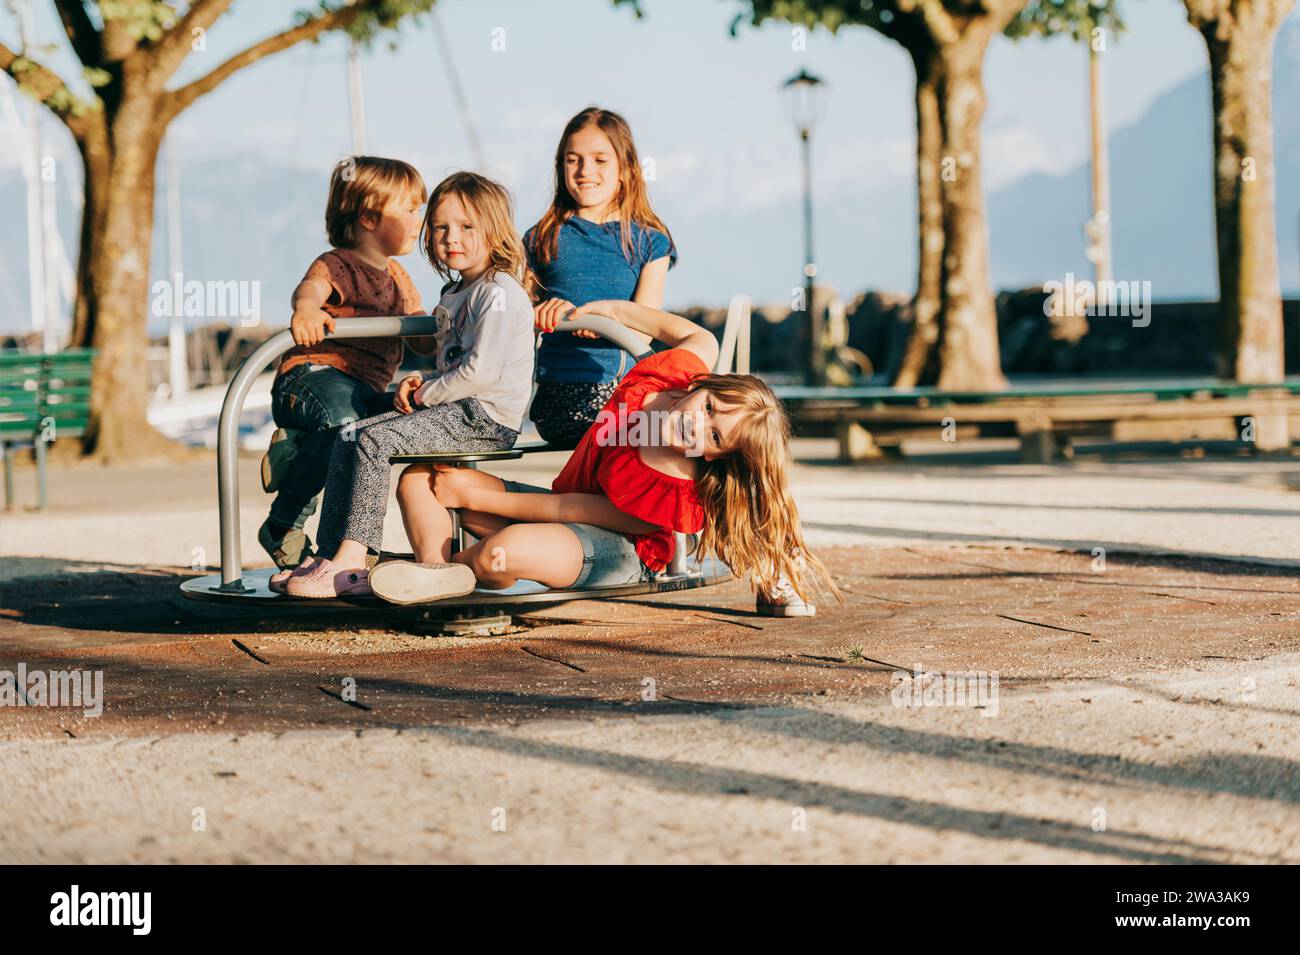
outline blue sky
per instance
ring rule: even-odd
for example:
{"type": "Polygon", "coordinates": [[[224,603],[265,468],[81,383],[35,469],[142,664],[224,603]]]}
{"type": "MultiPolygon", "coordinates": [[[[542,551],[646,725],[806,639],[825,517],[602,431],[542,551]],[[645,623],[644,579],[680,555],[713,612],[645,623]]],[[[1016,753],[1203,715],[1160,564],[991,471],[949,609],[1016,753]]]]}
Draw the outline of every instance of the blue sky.
{"type": "MultiPolygon", "coordinates": [[[[730,38],[727,28],[743,4],[729,0],[644,0],[645,19],[601,0],[475,0],[444,0],[439,8],[484,146],[488,170],[515,188],[521,216],[535,216],[546,203],[550,156],[565,119],[590,102],[611,106],[630,119],[642,155],[656,158],[658,202],[743,207],[787,194],[797,201],[797,148],[777,90],[781,81],[805,65],[828,81],[831,91],[815,143],[818,192],[830,194],[843,179],[874,175],[911,181],[913,129],[912,70],[900,47],[864,28],[813,33],[803,54],[791,51],[791,28],[774,23],[730,38]],[[506,50],[492,50],[493,36],[504,36],[506,50]]],[[[251,68],[182,118],[176,132],[182,150],[276,153],[313,165],[349,149],[343,38],[333,37],[251,68]]],[[[1065,40],[999,41],[989,55],[985,142],[988,185],[993,188],[1030,170],[1066,168],[1085,156],[1081,109],[1086,101],[1082,52],[1065,40]]],[[[405,27],[395,54],[380,44],[364,58],[370,152],[415,157],[430,178],[473,163],[470,149],[444,86],[444,68],[428,24],[405,27]]],[[[1204,68],[1204,46],[1175,0],[1132,3],[1130,34],[1115,42],[1109,76],[1109,124],[1126,126],[1161,92],[1204,68]]],[[[241,4],[213,33],[207,55],[193,57],[188,72],[196,74],[252,37],[277,30],[296,3],[241,4]]]]}
{"type": "MultiPolygon", "coordinates": [[[[513,189],[521,229],[535,221],[549,199],[551,158],[564,120],[591,102],[617,109],[630,121],[642,156],[656,163],[651,198],[677,239],[683,258],[668,280],[668,305],[724,299],[739,289],[762,301],[798,281],[800,239],[797,143],[777,91],[780,82],[804,66],[829,81],[829,99],[814,139],[818,232],[839,237],[822,264],[822,278],[851,295],[865,287],[911,288],[908,268],[873,276],[871,262],[842,248],[856,232],[913,237],[913,222],[873,222],[869,207],[839,201],[846,194],[914,189],[913,73],[901,48],[864,27],[811,35],[805,52],[793,52],[789,25],[743,26],[734,40],[727,28],[744,5],[734,0],[643,0],[644,20],[604,0],[444,0],[439,6],[486,155],[486,169],[513,189]],[[791,278],[756,263],[750,274],[730,256],[725,275],[710,265],[723,259],[716,221],[786,207],[789,216],[765,238],[791,262],[791,278]],[[493,39],[504,37],[505,50],[493,51],[493,39]]],[[[172,130],[181,160],[255,157],[320,174],[349,149],[345,39],[335,36],[285,52],[243,71],[182,115],[172,130]]],[[[986,62],[987,111],[983,130],[985,187],[991,190],[1035,172],[1062,172],[1086,158],[1086,54],[1066,39],[1010,41],[997,38],[986,62]]],[[[445,71],[429,24],[404,27],[394,53],[382,42],[363,56],[370,152],[412,160],[432,184],[448,171],[473,165],[466,137],[445,88],[445,71]]],[[[1137,0],[1127,5],[1130,32],[1112,41],[1107,57],[1107,122],[1113,130],[1133,123],[1156,97],[1205,69],[1205,46],[1176,0],[1137,0]]],[[[180,79],[204,72],[253,39],[283,29],[301,3],[244,0],[209,33],[207,51],[192,55],[180,79]]],[[[47,0],[37,0],[39,34],[52,41],[59,33],[47,0]]],[[[50,121],[55,155],[74,156],[66,134],[50,121]]],[[[0,11],[0,37],[14,41],[13,19],[0,11]]],[[[0,150],[0,173],[14,162],[9,148],[0,150]]]]}

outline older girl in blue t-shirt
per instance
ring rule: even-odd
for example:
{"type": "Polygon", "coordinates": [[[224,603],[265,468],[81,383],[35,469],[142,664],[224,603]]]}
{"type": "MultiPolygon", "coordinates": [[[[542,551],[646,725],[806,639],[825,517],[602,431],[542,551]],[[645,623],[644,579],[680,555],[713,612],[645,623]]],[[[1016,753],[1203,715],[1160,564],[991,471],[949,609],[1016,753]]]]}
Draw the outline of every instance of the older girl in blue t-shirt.
{"type": "Polygon", "coordinates": [[[524,244],[535,283],[536,325],[543,333],[537,364],[538,387],[529,413],[543,440],[561,447],[574,447],[593,422],[633,360],[623,349],[590,333],[552,331],[569,309],[599,300],[625,299],[653,308],[662,308],[665,278],[678,257],[668,229],[651,209],[631,131],[621,115],[591,106],[573,117],[565,128],[555,155],[555,200],[539,222],[524,234],[524,244]]]}

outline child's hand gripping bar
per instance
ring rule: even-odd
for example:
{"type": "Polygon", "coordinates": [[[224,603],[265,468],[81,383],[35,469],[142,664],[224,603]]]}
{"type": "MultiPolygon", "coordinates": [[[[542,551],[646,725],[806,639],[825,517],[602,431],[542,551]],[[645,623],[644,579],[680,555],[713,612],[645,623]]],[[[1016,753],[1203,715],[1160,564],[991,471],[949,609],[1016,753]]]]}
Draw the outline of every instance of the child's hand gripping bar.
{"type": "Polygon", "coordinates": [[[590,330],[611,341],[622,348],[638,360],[652,353],[638,336],[624,325],[608,317],[597,315],[586,315],[576,319],[569,319],[567,316],[556,324],[555,331],[590,330]]]}

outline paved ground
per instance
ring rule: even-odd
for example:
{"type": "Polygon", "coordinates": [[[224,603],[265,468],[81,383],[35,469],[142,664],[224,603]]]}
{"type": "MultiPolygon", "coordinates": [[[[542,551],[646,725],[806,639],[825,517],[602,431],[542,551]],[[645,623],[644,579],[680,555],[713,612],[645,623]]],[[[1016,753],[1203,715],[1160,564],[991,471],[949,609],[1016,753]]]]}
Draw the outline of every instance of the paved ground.
{"type": "MultiPolygon", "coordinates": [[[[809,538],[814,544],[951,546],[1008,543],[1035,547],[1168,553],[1247,559],[1287,566],[1300,564],[1300,459],[1137,457],[1118,459],[1087,457],[1053,466],[1019,465],[1011,455],[920,456],[909,462],[847,468],[831,462],[832,442],[799,441],[796,486],[809,538]]],[[[215,465],[209,461],[183,467],[53,472],[49,485],[53,509],[44,515],[22,508],[3,517],[0,581],[85,569],[87,564],[197,567],[218,562],[215,465]]],[[[241,461],[241,525],[248,566],[270,566],[256,542],[257,527],[266,515],[266,500],[257,481],[257,460],[241,461]]],[[[563,462],[563,455],[536,455],[496,466],[497,474],[546,485],[563,462]]],[[[390,507],[385,546],[406,546],[395,504],[390,507]]],[[[19,473],[20,506],[34,503],[33,475],[19,473]]]]}
{"type": "MultiPolygon", "coordinates": [[[[0,746],[12,785],[0,805],[0,861],[885,861],[1300,862],[1300,512],[1294,460],[1140,458],[1025,468],[998,460],[840,468],[817,462],[822,445],[801,445],[795,487],[812,540],[848,593],[810,622],[758,619],[742,583],[660,598],[576,603],[531,613],[517,633],[485,640],[426,638],[410,614],[307,609],[285,617],[185,601],[175,590],[194,556],[216,561],[211,465],[147,472],[65,471],[53,476],[51,513],[6,515],[1,532],[0,669],[103,671],[105,708],[97,718],[63,707],[0,708],[0,746]],[[916,669],[998,678],[960,705],[932,705],[942,684],[913,676],[916,669]]],[[[245,462],[245,537],[260,509],[252,461],[245,462]]],[[[544,461],[507,469],[525,479],[543,476],[544,461]]]]}

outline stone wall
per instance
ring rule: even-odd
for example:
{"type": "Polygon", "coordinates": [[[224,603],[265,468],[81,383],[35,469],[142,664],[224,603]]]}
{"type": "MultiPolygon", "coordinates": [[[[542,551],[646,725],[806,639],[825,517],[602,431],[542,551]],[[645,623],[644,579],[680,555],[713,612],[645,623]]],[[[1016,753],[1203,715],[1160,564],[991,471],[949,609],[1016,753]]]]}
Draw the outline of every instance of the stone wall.
{"type": "MultiPolygon", "coordinates": [[[[1218,327],[1218,304],[1210,302],[1163,302],[1153,304],[1138,328],[1131,317],[1103,315],[1088,318],[1050,317],[1043,312],[1047,294],[1040,288],[1000,293],[996,298],[1003,369],[1006,373],[1124,375],[1136,373],[1214,375],[1218,327]]],[[[878,378],[889,378],[899,365],[912,318],[910,296],[868,291],[847,302],[848,345],[867,355],[878,378]]],[[[787,305],[755,307],[752,325],[751,366],[755,371],[794,375],[799,369],[798,327],[787,305]]],[[[1300,374],[1300,300],[1288,299],[1283,306],[1287,374],[1300,374]]],[[[682,313],[720,334],[727,310],[695,308],[682,313]]],[[[818,289],[817,306],[824,309],[832,293],[818,289]]]]}
{"type": "MultiPolygon", "coordinates": [[[[1106,375],[1155,374],[1214,375],[1218,327],[1218,303],[1194,302],[1154,303],[1146,327],[1135,327],[1130,317],[1098,316],[1086,320],[1050,317],[1044,314],[1045,292],[1040,288],[1000,293],[996,299],[1003,370],[1009,374],[1083,374],[1106,375]]],[[[873,380],[888,381],[899,364],[912,319],[909,295],[868,291],[845,303],[848,329],[847,345],[866,355],[876,374],[873,380]]],[[[780,377],[798,375],[801,352],[798,323],[790,320],[791,309],[785,305],[755,306],[751,328],[751,369],[780,377]]],[[[217,368],[224,365],[229,375],[275,328],[242,329],[216,324],[189,332],[191,366],[217,368]]],[[[1287,374],[1300,374],[1300,300],[1288,299],[1283,304],[1287,374]]],[[[681,314],[721,335],[726,308],[691,308],[681,314]]],[[[150,341],[150,374],[152,386],[166,377],[165,337],[150,341]]],[[[0,347],[40,347],[35,335],[0,336],[0,347]]],[[[832,296],[831,289],[817,289],[816,307],[825,310],[832,296]]],[[[424,367],[424,359],[409,355],[405,367],[424,367]]]]}

